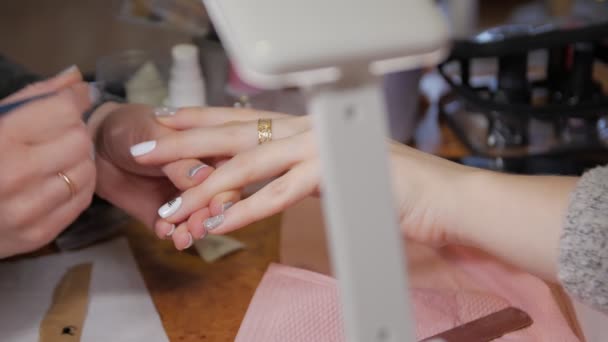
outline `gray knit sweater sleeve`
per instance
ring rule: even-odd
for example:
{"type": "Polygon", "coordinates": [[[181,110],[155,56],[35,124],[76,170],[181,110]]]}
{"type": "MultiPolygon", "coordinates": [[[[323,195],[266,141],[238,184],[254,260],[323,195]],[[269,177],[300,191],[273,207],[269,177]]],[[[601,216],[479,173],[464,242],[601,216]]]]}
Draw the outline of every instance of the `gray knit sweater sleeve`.
{"type": "Polygon", "coordinates": [[[585,173],[579,181],[571,197],[560,242],[560,250],[558,264],[558,277],[565,289],[570,295],[604,313],[608,313],[608,166],[593,169],[585,173]]]}

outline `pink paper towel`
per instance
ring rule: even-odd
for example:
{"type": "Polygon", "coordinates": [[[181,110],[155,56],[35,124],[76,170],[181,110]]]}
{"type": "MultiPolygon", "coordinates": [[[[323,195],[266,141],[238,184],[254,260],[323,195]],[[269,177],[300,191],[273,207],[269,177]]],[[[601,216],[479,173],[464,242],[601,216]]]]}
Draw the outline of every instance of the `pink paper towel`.
{"type": "MultiPolygon", "coordinates": [[[[445,249],[440,252],[426,247],[413,245],[408,247],[411,293],[416,325],[416,338],[423,339],[509,306],[516,306],[527,312],[534,319],[534,324],[529,328],[509,334],[496,341],[574,342],[578,340],[561,314],[546,284],[532,276],[504,265],[482,254],[463,249],[445,249]]],[[[276,342],[345,341],[338,299],[336,283],[333,278],[313,272],[281,265],[273,264],[269,268],[258,287],[236,338],[236,342],[276,342]]]]}
{"type": "MultiPolygon", "coordinates": [[[[334,279],[317,273],[272,263],[264,276],[254,296],[236,339],[237,342],[273,341],[281,342],[345,341],[336,285],[334,279]]],[[[456,326],[497,311],[508,306],[507,302],[495,296],[478,292],[424,289],[412,289],[412,299],[416,322],[416,336],[420,339],[431,336],[456,326]]]]}

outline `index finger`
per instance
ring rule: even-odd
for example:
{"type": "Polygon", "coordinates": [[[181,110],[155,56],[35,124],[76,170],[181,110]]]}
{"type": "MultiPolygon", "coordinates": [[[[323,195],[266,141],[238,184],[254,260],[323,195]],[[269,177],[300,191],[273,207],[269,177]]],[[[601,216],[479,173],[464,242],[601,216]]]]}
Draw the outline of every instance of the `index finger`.
{"type": "MultiPolygon", "coordinates": [[[[259,144],[258,135],[258,125],[256,121],[238,122],[230,124],[200,128],[195,128],[170,134],[162,137],[157,140],[146,141],[131,147],[130,152],[137,162],[146,165],[158,165],[181,159],[200,159],[231,156],[255,147],[259,144]]],[[[309,129],[310,123],[306,117],[292,117],[274,120],[272,124],[272,140],[278,140],[295,135],[309,129]]]]}
{"type": "Polygon", "coordinates": [[[82,82],[82,75],[77,66],[71,66],[54,77],[38,82],[33,83],[1,100],[0,104],[10,103],[22,100],[36,96],[55,92],[79,82],[82,82]]]}
{"type": "Polygon", "coordinates": [[[271,119],[275,119],[288,118],[293,116],[286,114],[273,112],[242,108],[206,107],[205,108],[197,107],[179,109],[167,108],[156,108],[155,113],[159,122],[166,126],[177,130],[181,130],[198,127],[217,126],[236,121],[251,121],[264,118],[271,119]]]}

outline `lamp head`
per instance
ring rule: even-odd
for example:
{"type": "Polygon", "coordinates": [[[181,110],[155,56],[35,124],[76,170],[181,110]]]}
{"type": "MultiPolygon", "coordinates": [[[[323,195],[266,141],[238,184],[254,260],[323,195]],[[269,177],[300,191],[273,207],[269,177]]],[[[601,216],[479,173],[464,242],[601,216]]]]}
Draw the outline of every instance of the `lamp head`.
{"type": "Polygon", "coordinates": [[[253,84],[266,88],[314,85],[333,82],[343,77],[347,68],[356,67],[377,75],[389,72],[415,68],[438,63],[446,54],[449,37],[446,21],[434,1],[424,0],[214,0],[203,0],[222,40],[242,77],[253,84]]]}

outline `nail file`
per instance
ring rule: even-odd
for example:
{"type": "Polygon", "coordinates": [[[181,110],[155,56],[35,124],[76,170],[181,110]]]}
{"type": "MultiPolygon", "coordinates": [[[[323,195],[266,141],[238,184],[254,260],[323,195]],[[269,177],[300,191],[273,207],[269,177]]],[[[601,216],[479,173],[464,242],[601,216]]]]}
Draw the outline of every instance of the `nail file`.
{"type": "Polygon", "coordinates": [[[39,342],[76,342],[80,341],[89,301],[89,289],[92,267],[92,263],[85,263],[71,267],[63,276],[54,291],[51,305],[40,324],[39,337],[39,342]]]}
{"type": "Polygon", "coordinates": [[[507,334],[530,326],[533,322],[530,316],[521,309],[510,307],[461,325],[421,341],[422,342],[428,342],[438,340],[448,342],[485,342],[492,341],[507,334]]]}
{"type": "Polygon", "coordinates": [[[242,242],[230,237],[222,235],[207,235],[204,239],[196,241],[194,245],[200,256],[208,263],[212,263],[228,255],[244,248],[245,246],[242,242]]]}

